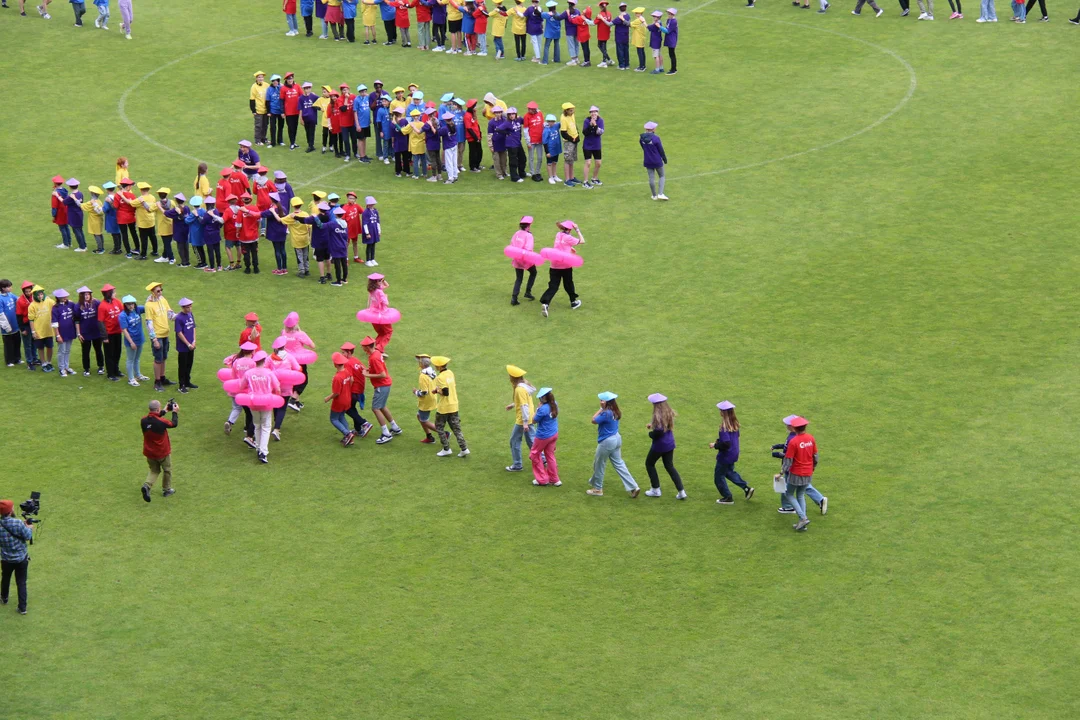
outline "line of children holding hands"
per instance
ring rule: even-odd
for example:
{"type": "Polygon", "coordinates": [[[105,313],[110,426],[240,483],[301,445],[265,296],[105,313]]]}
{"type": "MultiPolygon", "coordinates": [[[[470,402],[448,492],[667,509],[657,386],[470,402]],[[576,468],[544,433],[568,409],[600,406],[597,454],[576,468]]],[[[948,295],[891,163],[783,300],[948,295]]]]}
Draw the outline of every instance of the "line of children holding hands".
{"type": "MultiPolygon", "coordinates": [[[[385,45],[395,45],[400,34],[401,47],[412,47],[410,10],[414,10],[418,33],[418,50],[487,57],[487,33],[490,25],[496,60],[505,58],[504,39],[508,22],[514,39],[516,61],[525,61],[528,44],[532,46],[532,62],[548,65],[548,51],[554,45],[554,62],[560,62],[560,39],[565,31],[570,66],[591,67],[591,27],[596,27],[597,43],[603,58],[598,67],[614,66],[624,70],[629,69],[629,49],[632,44],[637,50],[640,73],[645,71],[645,48],[647,39],[655,61],[654,75],[664,71],[660,48],[668,48],[670,67],[667,74],[676,74],[676,49],[678,38],[677,9],[668,8],[666,22],[660,22],[665,14],[658,10],[652,13],[652,24],[644,18],[645,8],[640,6],[627,13],[627,3],[619,2],[619,12],[614,15],[608,11],[609,0],[600,0],[596,14],[589,6],[579,11],[576,0],[566,0],[567,9],[558,13],[558,0],[547,0],[541,9],[541,0],[513,0],[512,6],[505,0],[492,0],[491,9],[481,0],[330,0],[325,3],[301,0],[300,7],[308,37],[313,36],[313,16],[323,19],[322,39],[355,42],[354,23],[361,6],[364,28],[364,45],[378,44],[377,21],[381,17],[386,35],[385,45]],[[617,60],[612,60],[606,48],[614,30],[617,60]]],[[[289,29],[287,36],[298,35],[295,0],[285,0],[283,7],[289,29]]]]}

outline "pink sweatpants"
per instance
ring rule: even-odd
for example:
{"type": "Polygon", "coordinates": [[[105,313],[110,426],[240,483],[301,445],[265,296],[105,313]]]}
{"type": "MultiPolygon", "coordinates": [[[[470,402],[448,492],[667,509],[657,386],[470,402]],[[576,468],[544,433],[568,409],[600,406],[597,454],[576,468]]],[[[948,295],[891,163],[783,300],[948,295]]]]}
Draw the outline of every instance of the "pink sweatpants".
{"type": "Polygon", "coordinates": [[[121,12],[122,22],[122,29],[126,32],[130,32],[131,27],[133,20],[133,10],[131,0],[118,0],[119,8],[121,12]]]}
{"type": "Polygon", "coordinates": [[[543,439],[535,439],[529,454],[534,477],[540,485],[552,484],[559,481],[558,468],[555,454],[558,437],[557,434],[549,438],[543,439]],[[547,460],[546,468],[541,455],[547,460]]]}

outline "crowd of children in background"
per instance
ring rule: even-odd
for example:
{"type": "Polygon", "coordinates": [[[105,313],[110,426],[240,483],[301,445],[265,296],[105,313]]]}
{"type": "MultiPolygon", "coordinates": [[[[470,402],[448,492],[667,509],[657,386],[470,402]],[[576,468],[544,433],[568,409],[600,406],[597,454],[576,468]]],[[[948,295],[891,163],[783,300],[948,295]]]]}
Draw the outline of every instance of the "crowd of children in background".
{"type": "MultiPolygon", "coordinates": [[[[121,31],[128,40],[132,40],[131,29],[133,18],[132,0],[117,0],[121,16],[121,31]]],[[[110,0],[91,0],[98,13],[94,23],[95,27],[104,30],[109,30],[108,23],[111,17],[110,0]]],[[[75,19],[74,27],[83,28],[83,17],[87,12],[85,0],[70,0],[75,19]]],[[[47,8],[54,0],[42,0],[41,4],[34,7],[42,18],[48,20],[53,19],[47,8]]],[[[26,17],[25,5],[26,0],[18,0],[19,4],[20,15],[26,17]]],[[[7,0],[3,1],[2,8],[8,8],[7,0]]]]}
{"type": "Polygon", "coordinates": [[[245,274],[260,274],[259,251],[260,238],[272,243],[276,275],[288,275],[288,248],[296,258],[297,277],[308,277],[312,254],[318,267],[320,284],[347,285],[349,247],[355,262],[376,267],[375,248],[382,239],[382,227],[376,199],[368,195],[359,206],[357,193],[348,191],[344,204],[336,193],[314,191],[307,203],[295,194],[284,171],[276,171],[272,180],[268,168],[249,155],[250,142],[242,141],[238,159],[220,172],[220,179],[211,187],[205,163],[199,165],[189,196],[163,186],[152,192],[151,184],[130,179],[127,158],[117,159],[115,180],[88,187],[89,197],[84,196],[79,179],[54,176],[51,198],[52,220],[61,234],[56,249],[126,256],[129,260],[145,260],[213,272],[243,269],[245,274]],[[365,248],[365,259],[361,262],[359,245],[365,248]],[[111,241],[111,250],[106,245],[106,234],[111,241]],[[337,276],[331,280],[331,267],[337,276]]]}
{"type": "Polygon", "coordinates": [[[594,27],[601,60],[596,67],[630,70],[630,46],[636,49],[638,72],[646,72],[646,45],[650,48],[654,63],[653,75],[665,73],[661,49],[667,49],[669,64],[666,75],[677,74],[676,51],[678,40],[677,9],[668,7],[666,14],[658,9],[651,13],[651,21],[645,18],[646,7],[636,7],[628,11],[626,2],[619,2],[617,14],[609,12],[609,0],[599,0],[597,12],[588,6],[579,10],[577,0],[564,0],[567,9],[560,11],[557,0],[535,0],[492,0],[490,5],[479,0],[282,0],[289,37],[300,35],[297,10],[303,19],[306,37],[314,37],[314,21],[321,21],[321,39],[356,42],[355,23],[359,13],[364,28],[363,45],[379,44],[378,23],[383,25],[386,46],[413,47],[411,30],[414,23],[417,29],[416,46],[417,50],[483,57],[489,55],[487,35],[491,34],[495,60],[505,59],[507,30],[513,36],[515,61],[525,61],[531,45],[532,62],[542,65],[561,62],[560,47],[564,32],[569,66],[591,67],[592,56],[590,44],[594,27]],[[608,45],[614,35],[615,60],[609,54],[608,45]]]}
{"type": "MultiPolygon", "coordinates": [[[[605,124],[597,106],[591,106],[579,129],[575,104],[563,103],[558,114],[543,114],[535,101],[528,102],[523,112],[489,92],[481,99],[464,99],[449,91],[440,96],[438,104],[413,83],[385,91],[383,81],[375,79],[371,88],[361,82],[353,92],[348,83],[342,83],[336,88],[324,84],[317,96],[310,81],[298,84],[292,72],[271,75],[268,82],[264,71],[257,71],[248,96],[254,123],[254,147],[296,149],[306,140],[306,152],[332,153],[335,158],[363,163],[379,162],[394,166],[395,177],[455,184],[463,172],[481,173],[487,153],[495,179],[516,182],[532,181],[589,189],[602,186],[600,175],[605,124]],[[575,176],[579,149],[584,158],[584,181],[575,176]],[[302,125],[305,138],[298,137],[302,125]]],[[[255,162],[259,160],[258,152],[251,148],[255,162]]]]}

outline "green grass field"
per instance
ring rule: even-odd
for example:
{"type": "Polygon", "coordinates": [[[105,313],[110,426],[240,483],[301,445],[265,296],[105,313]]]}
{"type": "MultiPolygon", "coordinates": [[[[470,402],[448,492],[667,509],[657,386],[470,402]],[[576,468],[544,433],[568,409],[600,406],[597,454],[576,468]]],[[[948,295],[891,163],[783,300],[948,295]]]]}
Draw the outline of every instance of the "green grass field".
{"type": "Polygon", "coordinates": [[[275,3],[137,3],[133,41],[121,38],[115,2],[111,32],[71,28],[69,5],[56,0],[51,23],[0,10],[0,68],[10,90],[0,113],[0,276],[53,288],[110,283],[141,298],[147,281],[162,280],[167,298],[193,297],[200,341],[194,374],[201,389],[182,397],[181,425],[173,434],[176,496],[145,505],[138,492],[146,471],[137,422],[154,390],[7,368],[0,383],[3,495],[20,501],[40,489],[46,523],[32,554],[29,615],[2,608],[4,716],[35,718],[1077,718],[1077,532],[1070,423],[1078,401],[1075,185],[1076,31],[1056,4],[1050,25],[1013,26],[1001,1],[998,25],[952,22],[918,23],[887,4],[884,18],[852,17],[844,4],[822,17],[777,0],[747,11],[738,0],[681,5],[680,74],[669,78],[288,38],[275,3]],[[370,437],[343,451],[317,397],[329,391],[329,350],[369,332],[353,315],[366,301],[360,268],[340,290],[297,278],[201,272],[60,251],[48,213],[49,177],[58,173],[96,185],[112,178],[113,159],[127,154],[134,178],[188,192],[198,158],[218,169],[251,132],[246,92],[256,68],[322,84],[417,81],[427,93],[480,97],[489,90],[517,105],[599,104],[607,122],[602,188],[590,192],[467,174],[452,188],[396,179],[385,165],[343,167],[328,157],[271,149],[263,157],[301,192],[354,190],[379,197],[385,235],[378,256],[402,315],[391,346],[392,408],[407,434],[380,448],[370,437]],[[229,406],[214,376],[253,309],[272,335],[294,308],[322,354],[302,415],[290,414],[267,468],[220,428],[229,406]],[[610,473],[605,498],[585,496],[596,434],[589,422],[601,389],[621,395],[625,457],[643,486],[649,392],[665,392],[679,413],[677,461],[691,498],[679,503],[662,473],[663,498],[627,499],[610,473]],[[549,245],[557,219],[575,218],[588,240],[577,282],[584,306],[571,314],[562,294],[545,322],[534,303],[508,306],[513,275],[501,251],[523,213],[535,215],[538,244],[549,245]],[[509,475],[506,362],[520,365],[560,398],[562,489],[532,487],[528,473],[509,475]],[[776,510],[769,445],[784,438],[779,418],[795,411],[810,417],[823,459],[814,482],[832,502],[802,535],[776,510]],[[413,353],[451,355],[472,457],[437,459],[412,420],[413,353]],[[711,478],[717,400],[734,400],[743,424],[741,474],[759,489],[753,501],[718,508],[711,478]],[[648,119],[657,121],[669,156],[668,204],[650,201],[636,136],[648,119]]]}

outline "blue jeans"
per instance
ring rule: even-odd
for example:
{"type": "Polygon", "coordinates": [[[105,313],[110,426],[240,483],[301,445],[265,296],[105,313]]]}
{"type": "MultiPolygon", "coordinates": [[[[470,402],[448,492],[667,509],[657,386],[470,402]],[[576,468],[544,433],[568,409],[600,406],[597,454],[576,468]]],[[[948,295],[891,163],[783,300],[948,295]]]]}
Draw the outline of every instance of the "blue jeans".
{"type": "Polygon", "coordinates": [[[99,14],[99,19],[102,25],[107,25],[107,23],[110,18],[110,11],[109,6],[102,6],[97,6],[99,14]]]}
{"type": "Polygon", "coordinates": [[[985,20],[990,20],[997,21],[996,11],[994,3],[994,0],[981,0],[981,12],[980,17],[985,20]]]}
{"type": "Polygon", "coordinates": [[[26,361],[28,365],[39,363],[36,347],[34,345],[32,336],[28,324],[24,326],[20,325],[20,331],[22,339],[26,361]]]}
{"type": "Polygon", "coordinates": [[[412,156],[412,168],[414,176],[418,178],[424,177],[427,172],[427,161],[426,154],[416,154],[412,156]]]}
{"type": "MultiPolygon", "coordinates": [[[[82,226],[69,226],[72,233],[73,234],[79,248],[84,249],[86,248],[85,239],[82,226]]],[[[68,244],[70,245],[70,240],[68,244]]]]}
{"type": "Polygon", "coordinates": [[[494,37],[494,46],[496,51],[499,55],[503,55],[504,52],[503,39],[502,37],[494,37]]]}
{"type": "Polygon", "coordinates": [[[593,474],[588,483],[595,488],[602,490],[607,461],[609,460],[622,481],[625,489],[629,491],[636,490],[638,486],[625,464],[621,456],[622,437],[618,433],[598,443],[594,459],[593,474]]]}
{"type": "Polygon", "coordinates": [[[278,242],[276,241],[272,241],[275,257],[276,264],[278,270],[287,270],[287,255],[284,241],[278,242]]]}
{"type": "Polygon", "coordinates": [[[291,32],[298,32],[298,24],[297,19],[295,14],[286,14],[287,26],[291,32]]]}
{"type": "Polygon", "coordinates": [[[126,357],[126,368],[129,380],[137,380],[141,373],[139,364],[141,352],[143,348],[143,343],[132,348],[130,344],[125,341],[126,357]]]}
{"type": "Polygon", "coordinates": [[[786,492],[784,496],[791,507],[793,507],[801,520],[807,520],[805,501],[805,495],[807,486],[795,486],[788,483],[786,487],[786,492]]]}
{"type": "Polygon", "coordinates": [[[65,224],[66,225],[60,225],[58,226],[60,234],[61,234],[62,244],[67,247],[71,247],[71,235],[70,231],[69,226],[65,224]]]}
{"type": "Polygon", "coordinates": [[[560,38],[545,38],[542,62],[544,64],[548,64],[548,52],[550,47],[554,44],[554,53],[553,60],[556,64],[560,62],[560,38]]]}
{"type": "MultiPolygon", "coordinates": [[[[820,506],[823,496],[812,484],[805,487],[805,494],[816,504],[820,506]]],[[[782,507],[787,508],[791,508],[793,507],[788,500],[786,494],[781,494],[780,498],[782,507]]]]}
{"type": "Polygon", "coordinates": [[[376,134],[375,143],[376,141],[376,156],[381,159],[389,156],[393,154],[391,150],[389,141],[384,140],[380,135],[376,134]]]}
{"type": "Polygon", "coordinates": [[[580,44],[576,37],[567,36],[568,53],[571,59],[572,60],[577,59],[579,52],[580,44]]]}
{"type": "Polygon", "coordinates": [[[322,31],[321,35],[325,37],[329,35],[329,23],[324,19],[322,19],[322,31]]]}
{"type": "Polygon", "coordinates": [[[345,412],[330,412],[330,421],[333,426],[343,434],[343,436],[349,433],[349,428],[345,420],[345,412]]]}
{"type": "Polygon", "coordinates": [[[618,67],[623,68],[629,68],[629,44],[616,42],[616,52],[618,64],[618,67]]]}
{"type": "Polygon", "coordinates": [[[73,342],[72,340],[67,340],[62,342],[58,342],[56,355],[57,365],[59,369],[65,371],[70,369],[70,362],[71,350],[73,342]]]}
{"type": "Polygon", "coordinates": [[[745,491],[750,487],[748,485],[734,469],[734,464],[722,463],[717,460],[714,470],[714,483],[722,498],[729,499],[732,497],[730,490],[727,484],[727,480],[731,480],[731,482],[745,491]]]}
{"type": "Polygon", "coordinates": [[[1026,5],[1023,3],[1018,3],[1014,1],[1012,5],[1013,13],[1015,19],[1022,20],[1026,20],[1026,5]]]}
{"type": "Polygon", "coordinates": [[[510,446],[512,458],[512,468],[523,468],[521,445],[523,438],[530,451],[532,447],[534,439],[534,431],[532,427],[524,427],[518,424],[514,424],[510,439],[510,446]]]}

